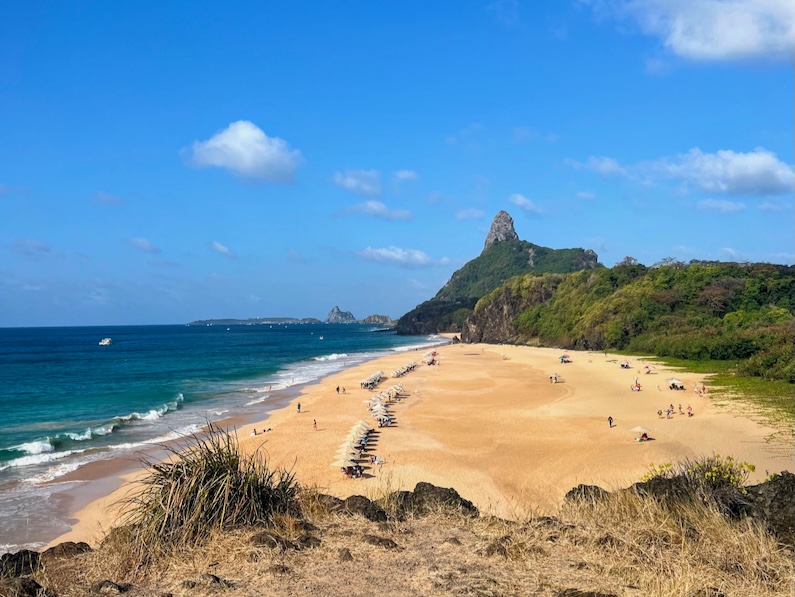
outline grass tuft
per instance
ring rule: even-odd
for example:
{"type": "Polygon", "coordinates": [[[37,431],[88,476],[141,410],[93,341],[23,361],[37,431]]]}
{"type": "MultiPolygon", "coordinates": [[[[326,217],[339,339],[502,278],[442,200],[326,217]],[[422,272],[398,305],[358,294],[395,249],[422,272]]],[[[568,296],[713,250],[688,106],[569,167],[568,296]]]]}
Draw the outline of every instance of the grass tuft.
{"type": "Polygon", "coordinates": [[[209,424],[206,433],[191,436],[187,444],[167,448],[172,458],[158,463],[144,462],[148,472],[134,492],[123,501],[122,530],[116,531],[127,551],[133,567],[139,567],[176,551],[202,543],[214,532],[272,523],[277,515],[296,513],[298,487],[293,473],[285,470],[270,470],[263,453],[242,454],[236,435],[209,424]]]}

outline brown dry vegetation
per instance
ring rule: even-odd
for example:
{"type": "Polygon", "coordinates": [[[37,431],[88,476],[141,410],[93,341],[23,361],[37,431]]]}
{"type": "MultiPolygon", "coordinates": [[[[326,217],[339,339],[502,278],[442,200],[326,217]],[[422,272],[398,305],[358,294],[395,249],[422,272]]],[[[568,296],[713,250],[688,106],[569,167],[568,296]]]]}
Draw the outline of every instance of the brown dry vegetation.
{"type": "Polygon", "coordinates": [[[195,547],[185,549],[136,570],[124,533],[114,533],[98,550],[60,561],[51,561],[33,577],[60,596],[87,595],[96,583],[108,579],[120,584],[131,583],[126,595],[243,595],[412,596],[416,595],[519,596],[558,596],[589,595],[577,591],[593,591],[592,595],[729,596],[792,595],[795,584],[791,550],[782,547],[749,520],[732,522],[705,506],[693,505],[672,510],[629,492],[616,493],[597,503],[566,503],[555,517],[536,517],[514,522],[488,517],[472,518],[441,509],[430,515],[380,523],[334,513],[311,491],[300,493],[304,519],[289,515],[277,515],[269,526],[217,532],[195,547]],[[262,540],[264,530],[274,539],[262,540]]]}

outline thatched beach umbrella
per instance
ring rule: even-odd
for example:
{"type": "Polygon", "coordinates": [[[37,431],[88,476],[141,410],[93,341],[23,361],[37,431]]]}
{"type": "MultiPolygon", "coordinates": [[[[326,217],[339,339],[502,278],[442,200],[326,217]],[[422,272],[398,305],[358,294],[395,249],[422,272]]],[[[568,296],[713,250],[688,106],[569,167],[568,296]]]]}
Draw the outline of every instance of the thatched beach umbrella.
{"type": "Polygon", "coordinates": [[[330,466],[341,468],[344,467],[344,468],[353,467],[357,466],[357,463],[349,459],[338,459],[333,462],[330,466]]]}

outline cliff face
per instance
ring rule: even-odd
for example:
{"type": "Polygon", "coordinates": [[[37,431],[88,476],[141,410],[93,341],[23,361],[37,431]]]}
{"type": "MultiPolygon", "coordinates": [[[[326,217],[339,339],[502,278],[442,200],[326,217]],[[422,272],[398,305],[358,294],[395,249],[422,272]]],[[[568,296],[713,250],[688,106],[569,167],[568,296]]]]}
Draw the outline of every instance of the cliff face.
{"type": "Polygon", "coordinates": [[[512,217],[506,211],[502,210],[495,215],[484,245],[484,251],[497,242],[520,239],[515,231],[512,217]]]}
{"type": "Polygon", "coordinates": [[[486,298],[464,323],[461,332],[461,341],[467,343],[515,343],[521,340],[515,324],[517,316],[528,308],[544,303],[552,297],[563,276],[557,276],[553,278],[548,278],[543,282],[539,279],[529,286],[524,286],[520,288],[507,285],[486,298]]]}

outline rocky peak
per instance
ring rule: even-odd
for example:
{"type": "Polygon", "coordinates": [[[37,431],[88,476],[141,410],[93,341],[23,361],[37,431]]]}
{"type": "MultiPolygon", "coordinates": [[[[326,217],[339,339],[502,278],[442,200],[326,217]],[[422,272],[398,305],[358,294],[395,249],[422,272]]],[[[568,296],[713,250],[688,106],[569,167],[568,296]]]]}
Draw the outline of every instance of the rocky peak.
{"type": "Polygon", "coordinates": [[[509,240],[518,240],[518,236],[515,231],[512,217],[505,211],[501,210],[494,218],[485,242],[484,251],[497,242],[509,240]]]}
{"type": "Polygon", "coordinates": [[[326,320],[326,323],[351,323],[356,322],[356,318],[352,314],[351,312],[341,311],[338,306],[335,306],[329,313],[326,320]]]}

